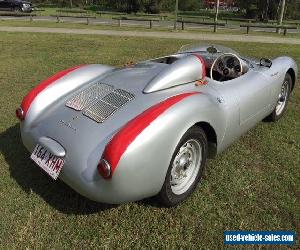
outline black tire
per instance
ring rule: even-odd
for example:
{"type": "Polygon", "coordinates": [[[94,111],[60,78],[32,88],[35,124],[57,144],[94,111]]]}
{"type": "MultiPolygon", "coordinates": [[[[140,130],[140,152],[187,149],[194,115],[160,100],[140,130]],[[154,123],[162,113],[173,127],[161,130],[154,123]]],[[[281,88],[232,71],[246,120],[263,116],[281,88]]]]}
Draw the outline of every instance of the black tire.
{"type": "MultiPolygon", "coordinates": [[[[276,109],[278,104],[277,102],[276,106],[270,115],[265,118],[267,119],[265,120],[274,122],[280,119],[284,114],[287,107],[288,102],[291,91],[292,85],[292,78],[289,73],[286,73],[284,80],[282,84],[282,87],[286,82],[287,84],[287,91],[286,102],[285,100],[284,105],[280,111],[281,112],[276,111],[276,109]]],[[[279,102],[279,99],[278,100],[279,102]]]]}
{"type": "Polygon", "coordinates": [[[22,10],[20,7],[14,7],[13,10],[15,13],[19,13],[23,11],[22,10]]]}
{"type": "Polygon", "coordinates": [[[205,132],[199,127],[193,126],[183,135],[176,148],[173,154],[166,176],[164,183],[160,192],[157,197],[162,204],[168,207],[175,206],[182,202],[189,196],[190,196],[195,189],[198,183],[201,178],[206,162],[208,150],[208,146],[207,139],[205,132]],[[172,191],[171,182],[172,176],[171,178],[171,173],[173,165],[173,162],[179,151],[181,147],[191,140],[197,141],[201,147],[201,158],[198,166],[200,165],[197,176],[195,172],[196,177],[192,183],[186,191],[180,195],[176,194],[172,191]]]}

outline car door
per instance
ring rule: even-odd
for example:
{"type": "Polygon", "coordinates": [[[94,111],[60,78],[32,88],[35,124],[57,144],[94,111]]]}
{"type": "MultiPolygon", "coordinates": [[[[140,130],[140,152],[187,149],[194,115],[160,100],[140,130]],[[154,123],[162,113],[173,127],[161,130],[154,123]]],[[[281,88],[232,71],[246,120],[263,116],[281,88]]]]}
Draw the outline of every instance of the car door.
{"type": "Polygon", "coordinates": [[[5,1],[4,0],[0,0],[0,10],[5,10],[4,3],[5,1]]]}
{"type": "Polygon", "coordinates": [[[248,128],[254,125],[258,121],[264,118],[268,113],[270,109],[271,103],[271,84],[270,79],[266,77],[263,73],[259,72],[257,65],[252,66],[254,67],[249,68],[248,72],[242,76],[233,80],[232,79],[234,91],[239,103],[240,119],[240,125],[243,129],[243,127],[248,128]]]}
{"type": "Polygon", "coordinates": [[[8,0],[0,0],[0,9],[3,10],[8,11],[6,10],[11,10],[11,2],[8,0]]]}
{"type": "Polygon", "coordinates": [[[216,99],[223,110],[226,117],[226,132],[223,138],[221,138],[222,142],[222,147],[225,147],[231,144],[234,140],[247,131],[260,121],[266,116],[267,116],[271,106],[271,81],[262,73],[257,71],[256,64],[253,68],[249,68],[247,73],[232,80],[224,81],[218,81],[209,79],[210,86],[217,90],[216,99]]]}

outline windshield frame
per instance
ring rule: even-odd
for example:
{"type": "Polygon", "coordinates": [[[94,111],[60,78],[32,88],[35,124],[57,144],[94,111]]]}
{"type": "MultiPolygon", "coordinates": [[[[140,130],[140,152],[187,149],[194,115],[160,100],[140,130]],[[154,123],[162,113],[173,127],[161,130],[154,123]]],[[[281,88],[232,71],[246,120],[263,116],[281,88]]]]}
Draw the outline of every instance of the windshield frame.
{"type": "Polygon", "coordinates": [[[188,53],[199,52],[205,52],[210,54],[225,53],[229,53],[234,54],[241,58],[240,54],[236,51],[228,47],[226,47],[221,45],[211,44],[207,44],[200,43],[196,44],[190,44],[184,45],[179,49],[178,54],[188,53]]]}

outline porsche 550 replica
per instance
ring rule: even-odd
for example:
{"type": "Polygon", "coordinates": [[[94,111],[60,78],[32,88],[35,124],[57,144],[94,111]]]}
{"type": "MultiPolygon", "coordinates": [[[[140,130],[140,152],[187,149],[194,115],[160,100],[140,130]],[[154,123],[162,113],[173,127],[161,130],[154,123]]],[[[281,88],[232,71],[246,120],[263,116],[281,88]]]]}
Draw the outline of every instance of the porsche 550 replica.
{"type": "Polygon", "coordinates": [[[183,46],[177,53],[118,68],[100,64],[82,65],[65,70],[43,81],[25,96],[15,115],[21,120],[21,135],[24,144],[31,154],[31,158],[54,179],[59,178],[81,194],[95,201],[115,204],[138,200],[148,197],[157,196],[165,206],[173,206],[187,198],[194,190],[201,177],[207,158],[212,158],[260,121],[265,118],[275,121],[281,118],[286,108],[291,91],[296,87],[298,69],[294,60],[285,56],[271,60],[263,58],[259,60],[242,56],[232,49],[216,45],[183,46]]]}

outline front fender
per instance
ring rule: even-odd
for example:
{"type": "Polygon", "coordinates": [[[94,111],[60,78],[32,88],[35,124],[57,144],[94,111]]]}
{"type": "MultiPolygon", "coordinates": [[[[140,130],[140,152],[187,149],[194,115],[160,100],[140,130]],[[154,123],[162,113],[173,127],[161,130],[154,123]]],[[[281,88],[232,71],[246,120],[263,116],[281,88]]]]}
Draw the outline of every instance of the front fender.
{"type": "Polygon", "coordinates": [[[296,86],[298,77],[298,67],[296,61],[290,57],[286,56],[281,56],[283,57],[278,57],[273,60],[272,59],[272,64],[273,63],[271,68],[273,68],[273,67],[282,73],[282,81],[283,81],[285,74],[289,69],[292,69],[294,71],[295,75],[295,83],[294,87],[296,86]]]}

